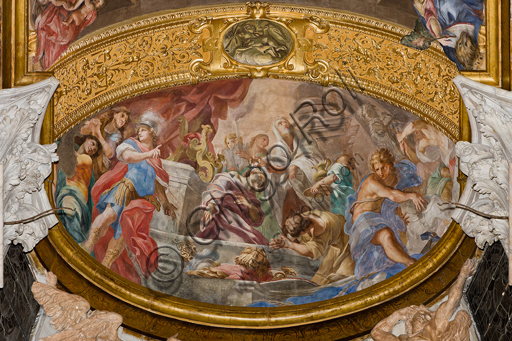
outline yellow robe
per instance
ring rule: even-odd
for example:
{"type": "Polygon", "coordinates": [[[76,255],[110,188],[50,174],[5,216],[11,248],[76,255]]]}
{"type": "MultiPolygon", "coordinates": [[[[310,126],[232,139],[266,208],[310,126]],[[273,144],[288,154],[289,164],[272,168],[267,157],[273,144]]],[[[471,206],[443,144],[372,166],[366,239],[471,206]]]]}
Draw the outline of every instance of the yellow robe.
{"type": "Polygon", "coordinates": [[[349,236],[344,233],[345,220],[343,216],[324,211],[319,211],[313,210],[310,214],[317,216],[325,223],[325,231],[321,234],[312,238],[309,234],[302,234],[298,239],[301,244],[306,245],[313,255],[312,259],[316,260],[324,258],[319,268],[312,281],[317,284],[322,285],[354,275],[355,263],[350,256],[349,236]]]}

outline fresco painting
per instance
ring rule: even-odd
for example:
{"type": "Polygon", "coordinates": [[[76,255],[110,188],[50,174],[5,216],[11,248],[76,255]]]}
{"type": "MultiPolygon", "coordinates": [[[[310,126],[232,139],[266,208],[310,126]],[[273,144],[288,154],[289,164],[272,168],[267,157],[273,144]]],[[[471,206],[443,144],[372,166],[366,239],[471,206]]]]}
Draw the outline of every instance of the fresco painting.
{"type": "Polygon", "coordinates": [[[104,6],[106,0],[32,0],[31,5],[31,12],[32,24],[37,36],[37,50],[32,62],[34,64],[39,64],[43,71],[48,70],[58,58],[77,38],[82,30],[96,19],[98,10],[104,6]]]}
{"type": "Polygon", "coordinates": [[[485,1],[479,0],[412,0],[414,8],[420,18],[417,20],[413,31],[402,38],[401,43],[407,46],[420,50],[428,49],[432,43],[436,42],[441,45],[447,57],[456,64],[459,70],[485,69],[484,60],[485,49],[480,52],[479,39],[481,26],[485,23],[485,1]]]}
{"type": "Polygon", "coordinates": [[[105,266],[131,281],[174,296],[216,304],[259,307],[315,302],[365,289],[403,270],[428,252],[441,238],[449,225],[451,211],[438,205],[458,197],[454,144],[430,124],[404,110],[366,95],[312,84],[272,79],[217,81],[162,90],[124,101],[79,124],[60,139],[58,151],[60,157],[55,193],[56,205],[77,209],[59,215],[64,227],[80,246],[105,266]],[[307,125],[303,125],[312,115],[319,115],[307,125]]]}
{"type": "MultiPolygon", "coordinates": [[[[412,0],[410,4],[394,4],[396,18],[381,18],[385,20],[390,20],[414,29],[401,39],[401,44],[420,50],[428,49],[432,44],[439,43],[449,59],[453,61],[460,70],[485,70],[485,0],[412,0]],[[419,17],[414,25],[412,15],[414,11],[419,17]]],[[[33,33],[36,45],[30,65],[30,69],[36,71],[47,71],[67,48],[86,33],[91,33],[112,24],[112,14],[116,13],[116,20],[128,20],[138,16],[173,8],[172,4],[152,2],[141,7],[139,1],[117,0],[30,0],[29,28],[33,33]]],[[[223,46],[229,56],[240,63],[254,65],[269,65],[283,60],[292,51],[293,41],[286,29],[271,21],[263,20],[254,20],[232,26],[224,37],[223,46]]],[[[360,6],[359,11],[365,15],[382,13],[371,8],[386,5],[369,2],[360,6]]],[[[344,10],[341,2],[339,10],[344,10]]]]}

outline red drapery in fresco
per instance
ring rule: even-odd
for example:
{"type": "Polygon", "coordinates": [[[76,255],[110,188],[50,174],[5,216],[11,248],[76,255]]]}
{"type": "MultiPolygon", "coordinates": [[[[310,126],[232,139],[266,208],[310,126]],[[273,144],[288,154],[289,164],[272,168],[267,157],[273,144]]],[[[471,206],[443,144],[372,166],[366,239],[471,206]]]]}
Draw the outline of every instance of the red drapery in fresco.
{"type": "MultiPolygon", "coordinates": [[[[179,126],[178,117],[183,115],[187,121],[189,126],[190,138],[195,137],[194,132],[201,132],[201,125],[210,124],[215,132],[209,136],[209,140],[213,139],[218,126],[218,120],[227,118],[228,107],[235,108],[244,100],[251,82],[250,78],[241,80],[228,80],[205,83],[168,89],[130,99],[119,104],[127,107],[131,112],[130,116],[132,126],[139,122],[142,115],[149,111],[165,119],[166,123],[160,126],[159,139],[161,146],[161,158],[165,160],[177,147],[179,142],[179,126]]],[[[156,269],[158,252],[151,252],[156,249],[156,244],[149,236],[149,229],[152,218],[154,207],[143,199],[133,200],[123,213],[120,221],[128,248],[136,257],[142,272],[146,277],[156,269]]],[[[96,205],[101,194],[124,176],[127,166],[123,164],[117,164],[112,170],[104,174],[96,183],[92,190],[93,201],[96,205]]],[[[111,267],[113,271],[136,283],[141,284],[141,279],[125,249],[111,267]]],[[[108,233],[95,245],[94,252],[96,260],[102,261],[108,248],[108,244],[113,235],[113,229],[109,228],[108,233]]],[[[99,212],[94,207],[93,220],[97,217],[99,212]]],[[[209,143],[212,152],[213,148],[209,143]]]]}
{"type": "Polygon", "coordinates": [[[33,62],[36,63],[42,60],[42,66],[43,70],[47,70],[69,46],[78,36],[83,29],[94,21],[97,15],[96,11],[90,12],[78,27],[74,21],[69,24],[64,24],[71,12],[69,12],[61,6],[57,7],[51,2],[37,19],[35,23],[38,40],[37,52],[33,62]]]}
{"type": "Polygon", "coordinates": [[[201,132],[201,124],[211,124],[214,133],[208,137],[211,142],[216,132],[219,119],[223,120],[227,118],[228,107],[235,108],[245,99],[252,79],[237,79],[235,80],[224,80],[184,86],[159,91],[139,96],[121,103],[131,110],[131,120],[137,122],[140,116],[146,112],[151,111],[164,118],[166,123],[159,133],[159,141],[162,145],[161,150],[161,157],[165,159],[177,148],[179,141],[179,126],[178,117],[183,115],[187,120],[190,132],[201,132]]]}

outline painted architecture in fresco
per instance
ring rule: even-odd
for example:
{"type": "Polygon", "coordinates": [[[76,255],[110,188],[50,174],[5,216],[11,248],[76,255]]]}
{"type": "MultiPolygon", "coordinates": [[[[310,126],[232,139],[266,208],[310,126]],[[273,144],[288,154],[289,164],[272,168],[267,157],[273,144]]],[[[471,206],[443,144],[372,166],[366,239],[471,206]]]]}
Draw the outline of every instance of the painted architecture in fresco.
{"type": "Polygon", "coordinates": [[[348,91],[289,81],[244,79],[219,81],[167,89],[130,99],[116,105],[77,126],[60,139],[58,179],[55,190],[56,205],[76,208],[59,216],[66,229],[78,244],[104,265],[133,282],[179,297],[227,305],[270,306],[313,302],[351,293],[368,287],[400,272],[428,252],[444,233],[450,221],[450,212],[437,205],[458,195],[453,143],[435,128],[408,112],[362,94],[353,97],[348,91]],[[306,106],[290,116],[306,100],[312,101],[323,118],[303,127],[299,124],[311,115],[306,106]],[[322,107],[322,96],[327,99],[327,106],[322,107]],[[241,288],[239,283],[253,283],[241,288]]]}
{"type": "Polygon", "coordinates": [[[412,0],[414,8],[420,18],[416,21],[415,30],[402,38],[401,43],[407,46],[422,50],[429,48],[433,42],[438,42],[442,46],[445,53],[449,59],[455,63],[460,70],[472,70],[478,68],[482,58],[479,46],[479,38],[480,28],[484,23],[485,19],[484,12],[485,0],[412,0]]]}

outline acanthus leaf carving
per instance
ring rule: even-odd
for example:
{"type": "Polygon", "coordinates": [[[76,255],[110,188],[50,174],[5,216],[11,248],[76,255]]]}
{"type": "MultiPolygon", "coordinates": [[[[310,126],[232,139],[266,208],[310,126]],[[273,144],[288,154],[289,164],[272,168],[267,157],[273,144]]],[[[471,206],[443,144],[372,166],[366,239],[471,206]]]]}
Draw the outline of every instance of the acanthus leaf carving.
{"type": "MultiPolygon", "coordinates": [[[[17,221],[35,215],[52,208],[43,187],[44,180],[50,175],[52,168],[52,163],[57,161],[56,144],[42,145],[38,143],[45,112],[51,97],[60,82],[53,78],[22,88],[0,90],[0,161],[3,165],[3,182],[4,186],[3,201],[4,222],[17,221]]],[[[54,215],[49,215],[37,220],[23,224],[4,225],[4,240],[3,247],[5,251],[10,243],[22,244],[24,251],[28,252],[33,249],[36,244],[48,234],[48,229],[54,226],[58,221],[54,215]]]]}
{"type": "MultiPolygon", "coordinates": [[[[454,82],[462,96],[467,109],[472,132],[472,143],[459,141],[456,146],[456,153],[460,160],[460,170],[469,177],[459,202],[472,208],[484,213],[497,216],[509,216],[509,162],[512,162],[512,97],[512,93],[473,81],[459,75],[455,78],[454,82]]],[[[506,219],[491,219],[466,211],[456,210],[452,216],[469,236],[474,237],[477,245],[481,248],[500,240],[508,254],[509,248],[509,225],[506,219]]]]}

